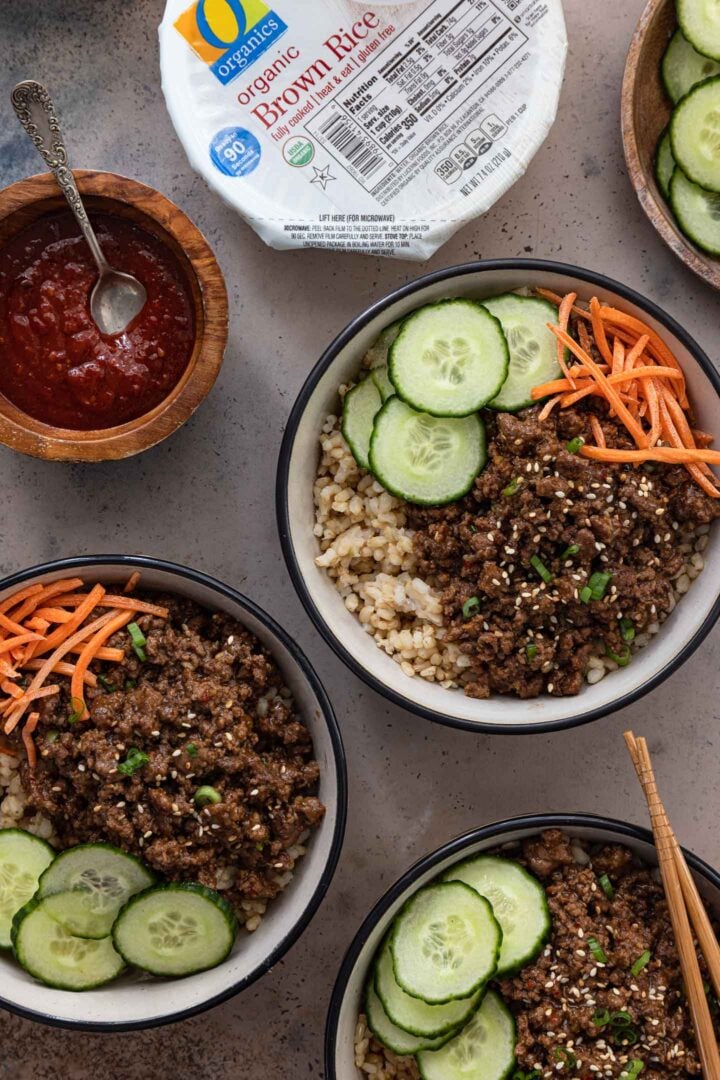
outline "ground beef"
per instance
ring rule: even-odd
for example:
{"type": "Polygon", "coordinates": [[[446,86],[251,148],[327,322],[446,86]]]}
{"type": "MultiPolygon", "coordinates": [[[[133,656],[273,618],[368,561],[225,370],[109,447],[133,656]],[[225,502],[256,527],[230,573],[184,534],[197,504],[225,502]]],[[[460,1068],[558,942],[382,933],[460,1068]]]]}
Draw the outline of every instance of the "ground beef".
{"type": "MultiPolygon", "coordinates": [[[[464,689],[469,696],[483,698],[497,692],[531,699],[544,692],[562,697],[580,692],[591,655],[607,648],[623,659],[629,648],[621,635],[620,618],[629,619],[638,633],[667,613],[674,603],[671,580],[683,569],[684,555],[679,550],[681,532],[712,522],[720,513],[719,503],[703,493],[683,467],[653,464],[642,467],[595,463],[567,450],[568,442],[579,435],[591,442],[590,417],[596,406],[582,402],[540,421],[537,406],[517,414],[488,414],[488,463],[468,496],[442,508],[406,507],[418,562],[418,574],[441,592],[449,642],[456,642],[469,660],[464,689]],[[594,572],[606,572],[613,576],[603,599],[584,604],[579,595],[594,572]],[[535,555],[553,577],[546,583],[530,561],[535,555]],[[463,607],[472,597],[477,599],[463,614],[463,607]]],[[[630,446],[625,430],[598,410],[610,446],[630,446]]]]}
{"type": "Polygon", "coordinates": [[[228,615],[208,612],[184,598],[142,597],[169,608],[168,619],[147,615],[136,618],[147,639],[145,663],[134,654],[125,629],[107,643],[127,650],[123,663],[94,662],[92,669],[102,676],[102,684],[86,693],[90,717],[86,722],[71,722],[73,709],[65,679],[60,695],[42,700],[37,742],[40,757],[35,771],[22,767],[22,782],[31,805],[51,819],[62,846],[105,840],[137,855],[157,871],[173,880],[195,880],[214,888],[230,866],[238,873],[226,895],[239,907],[245,900],[267,900],[277,895],[294,860],[291,848],[323,818],[324,808],[316,796],[319,772],[308,730],[297,715],[276,664],[254,636],[228,615]],[[117,770],[133,749],[144,752],[149,760],[130,777],[117,770]],[[198,806],[193,796],[204,784],[214,787],[222,798],[216,805],[198,806]]]}
{"type": "Polygon", "coordinates": [[[587,866],[577,862],[577,843],[555,829],[525,842],[517,859],[539,877],[546,889],[552,920],[552,938],[536,962],[500,985],[501,992],[516,1018],[518,1067],[527,1072],[537,1069],[546,1077],[568,1075],[587,1080],[603,1076],[618,1078],[627,1062],[635,1058],[644,1061],[643,1080],[701,1075],[690,1015],[686,1004],[680,967],[664,892],[651,869],[637,860],[627,848],[616,845],[588,849],[587,866]],[[595,1023],[603,1012],[628,1012],[638,1040],[632,1045],[624,1045],[611,1035],[612,1028],[595,1023]],[[639,974],[632,976],[631,967],[647,949],[653,958],[639,974]],[[598,963],[587,943],[594,938],[607,957],[607,964],[598,963]],[[610,900],[597,879],[607,873],[615,894],[610,900]]]}

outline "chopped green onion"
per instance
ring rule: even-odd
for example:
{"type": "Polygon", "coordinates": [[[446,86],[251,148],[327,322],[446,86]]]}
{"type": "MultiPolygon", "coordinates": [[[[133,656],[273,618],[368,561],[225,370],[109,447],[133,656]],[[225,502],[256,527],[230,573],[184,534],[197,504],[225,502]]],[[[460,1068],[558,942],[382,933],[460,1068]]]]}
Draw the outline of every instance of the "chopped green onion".
{"type": "Polygon", "coordinates": [[[462,608],[462,614],[465,619],[469,619],[476,614],[480,607],[480,600],[476,595],[466,600],[462,608]]]}
{"type": "Polygon", "coordinates": [[[477,527],[473,524],[471,523],[468,527],[471,534],[476,534],[478,531],[477,527]]]}
{"type": "Polygon", "coordinates": [[[635,639],[636,633],[633,621],[628,618],[622,618],[619,623],[620,627],[621,635],[624,641],[629,644],[635,639]]]}
{"type": "Polygon", "coordinates": [[[517,493],[522,482],[522,478],[519,477],[515,478],[503,489],[502,494],[507,497],[512,496],[517,493]]]}
{"type": "Polygon", "coordinates": [[[566,445],[566,450],[570,453],[577,454],[584,445],[586,440],[581,436],[577,436],[570,440],[566,445]]]}
{"type": "Polygon", "coordinates": [[[609,900],[613,899],[615,894],[613,886],[607,874],[603,873],[598,880],[601,887],[606,896],[609,900]]]}
{"type": "Polygon", "coordinates": [[[533,643],[528,643],[525,648],[527,658],[530,662],[535,659],[538,653],[538,647],[533,643]]]}
{"type": "Polygon", "coordinates": [[[621,653],[614,652],[610,646],[606,644],[606,652],[607,656],[621,667],[625,667],[628,666],[632,658],[632,652],[629,645],[624,645],[621,653]]]}
{"type": "Polygon", "coordinates": [[[556,1061],[566,1064],[571,1069],[575,1069],[577,1065],[577,1059],[573,1052],[561,1047],[555,1047],[553,1050],[553,1055],[556,1061]]]}
{"type": "Polygon", "coordinates": [[[612,579],[612,574],[605,572],[594,572],[590,578],[588,584],[592,592],[592,598],[595,600],[602,600],[612,579]]]}
{"type": "Polygon", "coordinates": [[[194,795],[194,800],[196,804],[203,806],[211,804],[215,805],[222,801],[222,797],[215,787],[204,785],[197,789],[194,795]]]}
{"type": "Polygon", "coordinates": [[[600,963],[607,964],[608,962],[608,958],[599,942],[593,937],[587,937],[587,944],[595,959],[600,963]]]}
{"type": "Polygon", "coordinates": [[[614,1029],[613,1040],[616,1046],[634,1046],[638,1041],[640,1036],[637,1030],[631,1026],[626,1027],[619,1027],[614,1029]]]}
{"type": "Polygon", "coordinates": [[[264,844],[260,842],[259,842],[255,845],[257,852],[262,852],[264,848],[264,844]]]}
{"type": "Polygon", "coordinates": [[[553,576],[541,560],[537,555],[533,555],[530,560],[530,564],[544,582],[547,583],[552,582],[553,576]]]}
{"type": "Polygon", "coordinates": [[[130,748],[125,761],[117,766],[117,770],[122,774],[131,777],[137,770],[141,768],[149,762],[149,757],[145,752],[135,748],[130,748]]]}
{"type": "Polygon", "coordinates": [[[581,589],[579,593],[579,597],[582,602],[586,604],[592,599],[592,589],[588,586],[586,586],[581,589]]]}
{"type": "Polygon", "coordinates": [[[109,681],[105,676],[99,674],[98,680],[103,688],[108,692],[112,692],[116,690],[116,686],[109,681]]]}
{"type": "Polygon", "coordinates": [[[596,1026],[601,1028],[610,1023],[611,1017],[609,1010],[605,1009],[597,1010],[593,1016],[593,1022],[596,1026]]]}
{"type": "Polygon", "coordinates": [[[625,1068],[620,1075],[621,1080],[635,1080],[645,1068],[644,1062],[638,1059],[632,1059],[625,1068]]]}
{"type": "Polygon", "coordinates": [[[645,950],[638,958],[632,966],[631,969],[631,974],[636,977],[648,964],[652,958],[652,954],[649,950],[645,950]]]}
{"type": "Polygon", "coordinates": [[[85,713],[85,706],[82,700],[75,698],[71,698],[72,713],[68,717],[68,723],[72,726],[82,719],[85,713]]]}
{"type": "Polygon", "coordinates": [[[145,662],[147,658],[144,647],[148,642],[137,623],[131,622],[127,627],[131,640],[133,649],[136,655],[141,662],[145,662]]]}
{"type": "Polygon", "coordinates": [[[623,1027],[632,1026],[633,1022],[631,1014],[624,1010],[619,1010],[611,1014],[611,1022],[614,1027],[623,1027]]]}
{"type": "Polygon", "coordinates": [[[56,730],[51,730],[46,733],[45,738],[45,742],[49,743],[53,743],[57,740],[59,736],[59,732],[56,730]]]}
{"type": "Polygon", "coordinates": [[[191,742],[186,745],[186,752],[188,756],[192,758],[196,757],[198,752],[195,744],[191,742]]]}
{"type": "Polygon", "coordinates": [[[137,680],[133,679],[126,679],[124,689],[126,690],[135,689],[137,686],[137,680]]]}
{"type": "Polygon", "coordinates": [[[580,546],[573,543],[566,548],[563,552],[560,557],[562,562],[574,556],[580,552],[580,546]]]}

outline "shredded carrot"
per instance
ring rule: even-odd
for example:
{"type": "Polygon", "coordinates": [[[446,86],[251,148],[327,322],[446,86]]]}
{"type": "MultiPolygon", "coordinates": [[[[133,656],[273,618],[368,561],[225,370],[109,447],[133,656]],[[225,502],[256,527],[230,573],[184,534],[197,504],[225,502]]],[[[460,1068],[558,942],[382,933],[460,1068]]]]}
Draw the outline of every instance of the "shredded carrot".
{"type": "Polygon", "coordinates": [[[598,419],[595,415],[591,415],[590,420],[591,428],[597,444],[600,447],[606,447],[606,442],[605,435],[602,427],[598,419]]]}
{"type": "Polygon", "coordinates": [[[140,571],[135,571],[128,580],[123,590],[124,594],[132,593],[139,583],[141,576],[140,571]]]}
{"type": "Polygon", "coordinates": [[[638,446],[642,448],[647,445],[647,438],[639,423],[631,414],[613,386],[609,383],[607,378],[589,354],[582,349],[567,333],[548,323],[548,328],[559,338],[588,369],[595,379],[638,446]]]}
{"type": "Polygon", "coordinates": [[[105,588],[97,583],[84,598],[82,603],[78,606],[72,618],[69,622],[62,624],[49,635],[34,652],[32,656],[39,656],[51,651],[72,635],[75,630],[79,628],[85,619],[98,605],[105,595],[105,588]]]}
{"type": "Polygon", "coordinates": [[[90,663],[94,658],[98,650],[112,634],[130,622],[134,613],[125,611],[118,613],[89,640],[85,645],[76,664],[71,683],[71,697],[73,701],[73,706],[81,715],[77,718],[84,721],[89,715],[84,698],[84,676],[90,663]]]}
{"type": "Polygon", "coordinates": [[[72,578],[58,581],[48,585],[42,586],[39,592],[27,598],[20,608],[17,611],[13,610],[13,618],[21,621],[28,615],[33,613],[40,604],[62,592],[79,587],[82,583],[82,579],[78,578],[72,578]]]}
{"type": "MultiPolygon", "coordinates": [[[[660,402],[663,432],[667,440],[676,448],[682,448],[684,444],[686,449],[695,449],[691,433],[683,415],[682,420],[683,436],[679,433],[671,414],[670,401],[664,396],[660,402]]],[[[720,497],[720,492],[716,488],[713,475],[707,463],[686,463],[686,469],[703,490],[711,497],[720,497]]],[[[674,408],[682,414],[678,404],[674,402],[674,408]]]]}
{"type": "Polygon", "coordinates": [[[0,627],[11,632],[16,635],[24,633],[25,629],[22,625],[17,622],[12,620],[0,612],[0,627]]]}
{"type": "Polygon", "coordinates": [[[653,461],[675,464],[684,464],[690,462],[706,462],[712,464],[720,465],[720,451],[696,448],[695,449],[658,446],[643,449],[601,448],[586,444],[579,451],[581,455],[595,460],[624,463],[638,463],[653,461]]]}
{"type": "Polygon", "coordinates": [[[34,617],[26,621],[26,628],[37,631],[42,635],[48,630],[50,624],[47,620],[34,616],[34,617]]]}
{"type": "MultiPolygon", "coordinates": [[[[103,608],[127,609],[140,613],[152,614],[162,618],[168,618],[168,609],[161,606],[137,600],[133,597],[106,593],[96,606],[103,608]]],[[[58,604],[65,606],[76,606],[85,598],[86,594],[70,594],[58,598],[58,604]]]]}
{"type": "Polygon", "coordinates": [[[25,644],[28,642],[42,640],[41,635],[34,632],[27,632],[4,640],[0,640],[0,653],[9,652],[13,652],[17,647],[25,644]]]}
{"type": "MultiPolygon", "coordinates": [[[[553,291],[542,288],[536,288],[535,293],[559,307],[562,301],[563,297],[553,291]]],[[[590,312],[577,305],[574,305],[572,311],[573,314],[583,319],[590,320],[590,312]]]]}
{"type": "Polygon", "coordinates": [[[60,607],[43,607],[36,609],[35,614],[36,617],[47,619],[48,622],[65,623],[70,621],[72,617],[72,611],[67,611],[60,607]]]}
{"type": "MultiPolygon", "coordinates": [[[[79,642],[84,641],[94,633],[114,616],[114,612],[109,612],[83,627],[77,630],[73,636],[59,645],[38,670],[26,692],[25,698],[29,700],[29,695],[40,688],[56,664],[79,642]]],[[[10,733],[18,723],[25,711],[24,703],[20,702],[17,707],[11,714],[5,728],[6,735],[10,733]]]]}
{"type": "Polygon", "coordinates": [[[561,395],[557,395],[548,399],[539,413],[539,419],[544,422],[553,410],[561,401],[561,395]]]}
{"type": "Polygon", "coordinates": [[[651,421],[651,427],[648,439],[648,444],[652,446],[656,445],[660,437],[661,433],[660,413],[658,391],[658,386],[653,378],[649,378],[642,381],[641,387],[641,391],[647,403],[649,416],[651,421]]]}
{"type": "MultiPolygon", "coordinates": [[[[560,301],[558,316],[558,325],[562,330],[567,331],[569,327],[570,316],[577,296],[577,293],[569,293],[560,301]]],[[[557,349],[558,363],[566,378],[573,382],[572,376],[570,375],[565,358],[565,347],[558,340],[557,349]]]]}
{"type": "Polygon", "coordinates": [[[12,594],[0,603],[0,612],[6,612],[28,597],[43,591],[43,587],[40,583],[35,585],[29,586],[17,593],[12,594]]]}
{"type": "MultiPolygon", "coordinates": [[[[656,354],[666,366],[671,366],[682,372],[682,368],[674,355],[657,333],[640,320],[613,307],[605,305],[600,308],[599,314],[602,321],[632,330],[638,335],[647,336],[656,354]]],[[[688,408],[684,376],[683,378],[681,401],[684,408],[688,408]]]]}
{"type": "MultiPolygon", "coordinates": [[[[125,651],[119,648],[103,647],[97,653],[96,659],[117,663],[122,662],[125,658],[125,651]]],[[[79,654],[82,650],[82,644],[74,645],[69,651],[74,654],[79,654]]]]}
{"type": "Polygon", "coordinates": [[[23,697],[23,689],[11,680],[7,679],[0,683],[0,689],[7,694],[16,699],[23,697]]]}
{"type": "MultiPolygon", "coordinates": [[[[66,662],[60,661],[52,668],[52,673],[62,674],[71,678],[74,674],[75,670],[75,665],[66,662]]],[[[30,660],[23,666],[31,671],[38,671],[46,661],[41,659],[30,660]]],[[[93,687],[97,686],[97,678],[95,674],[87,670],[84,675],[84,681],[86,685],[93,687]]]]}
{"type": "Polygon", "coordinates": [[[614,376],[623,372],[625,363],[625,348],[622,342],[616,337],[613,342],[613,358],[612,375],[614,376]]]}
{"type": "MultiPolygon", "coordinates": [[[[675,369],[656,366],[644,366],[629,370],[619,371],[615,374],[608,375],[607,379],[608,383],[614,386],[630,382],[636,379],[663,379],[677,380],[679,376],[675,369]]],[[[549,394],[566,391],[572,388],[572,383],[570,379],[556,379],[535,387],[531,391],[531,396],[535,401],[545,397],[549,394]]],[[[595,386],[595,383],[588,384],[587,372],[585,368],[585,377],[575,383],[578,389],[585,389],[589,385],[595,386]]]]}
{"type": "Polygon", "coordinates": [[[602,357],[609,366],[613,369],[613,354],[608,342],[604,324],[600,316],[601,305],[597,298],[593,297],[590,302],[590,309],[593,332],[596,345],[602,357]]]}
{"type": "Polygon", "coordinates": [[[704,447],[710,446],[715,441],[715,437],[711,434],[698,429],[691,429],[696,445],[704,447]]]}
{"type": "Polygon", "coordinates": [[[34,740],[33,735],[38,723],[40,714],[32,711],[22,731],[22,740],[26,750],[29,767],[32,771],[36,766],[37,762],[37,752],[34,740]]]}
{"type": "Polygon", "coordinates": [[[19,702],[11,701],[9,707],[6,707],[5,714],[10,713],[10,717],[6,723],[4,729],[6,734],[10,734],[14,729],[24,713],[28,705],[33,701],[59,694],[60,688],[59,683],[48,686],[39,688],[31,693],[28,689],[23,695],[23,698],[17,701],[19,702]]]}

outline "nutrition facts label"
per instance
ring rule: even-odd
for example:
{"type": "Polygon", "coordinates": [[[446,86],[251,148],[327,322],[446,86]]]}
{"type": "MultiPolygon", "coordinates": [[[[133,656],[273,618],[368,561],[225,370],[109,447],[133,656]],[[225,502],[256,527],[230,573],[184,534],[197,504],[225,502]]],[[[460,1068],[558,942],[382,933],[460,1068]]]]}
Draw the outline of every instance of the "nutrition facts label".
{"type": "MultiPolygon", "coordinates": [[[[447,0],[436,0],[307,123],[306,128],[361,185],[385,204],[402,186],[403,163],[437,153],[448,140],[442,138],[444,130],[452,141],[453,131],[447,120],[472,97],[476,102],[483,83],[493,80],[502,66],[529,41],[522,28],[492,0],[459,0],[448,10],[447,0]]],[[[491,116],[435,167],[436,174],[448,184],[460,178],[482,150],[503,134],[506,127],[500,118],[491,116]]]]}

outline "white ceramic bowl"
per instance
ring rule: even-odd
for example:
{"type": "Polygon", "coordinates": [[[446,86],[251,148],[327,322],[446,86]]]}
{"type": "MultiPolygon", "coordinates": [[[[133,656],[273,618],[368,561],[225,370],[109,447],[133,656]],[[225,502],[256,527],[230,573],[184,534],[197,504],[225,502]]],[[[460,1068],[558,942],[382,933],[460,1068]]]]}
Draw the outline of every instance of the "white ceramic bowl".
{"type": "Polygon", "coordinates": [[[328,811],[310,840],[307,854],[296,865],[293,881],[269,907],[258,930],[251,934],[241,930],[230,958],[213,970],[176,980],[141,978],[128,974],[103,988],[83,993],[66,992],[42,986],[25,973],[8,953],[0,953],[0,1005],[25,1017],[60,1026],[103,1031],[114,1031],[150,1027],[189,1017],[235,995],[268,971],[305,930],[327,891],[338,860],[344,833],[347,800],[345,760],[340,732],[330,704],[316,674],[299,648],[273,619],[237,591],[197,571],[155,559],[107,555],[59,560],[19,573],[0,583],[0,599],[21,585],[35,581],[50,582],[71,574],[112,585],[124,584],[133,570],[141,570],[143,586],[185,596],[212,610],[224,611],[250,630],[273,655],[311,733],[320,770],[319,796],[328,811]]]}
{"type": "Polygon", "coordinates": [[[283,550],[294,585],[317,628],[345,663],[371,686],[395,702],[427,718],[456,727],[505,733],[547,731],[584,723],[625,706],[660,683],[688,657],[706,635],[720,613],[720,529],[713,530],[700,586],[696,585],[647,647],[638,651],[630,665],[612,673],[595,685],[586,685],[578,697],[521,700],[498,695],[479,701],[416,677],[406,677],[398,664],[380,649],[347,609],[327,574],[315,565],[318,547],[314,532],[313,486],[319,451],[318,440],[326,415],[338,412],[338,387],[356,376],[362,357],[382,329],[423,304],[448,296],[487,297],[525,286],[543,286],[563,294],[575,290],[582,300],[593,295],[645,320],[663,336],[683,366],[700,427],[720,437],[720,377],[705,354],[687,332],[656,305],[625,286],[591,271],[548,261],[518,259],[474,263],[432,273],[398,289],[357,317],[332,343],[309,376],[291,412],[281,450],[277,481],[277,513],[283,550]]]}
{"type": "MultiPolygon", "coordinates": [[[[559,828],[570,836],[596,843],[620,843],[631,849],[645,862],[656,866],[657,860],[651,832],[630,824],[592,815],[564,813],[520,817],[492,824],[460,836],[423,858],[406,872],[388,891],[372,910],[358,931],[344,959],[333,991],[327,1019],[325,1041],[325,1080],[359,1080],[362,1075],[354,1065],[354,1034],[358,1015],[362,1008],[363,992],[370,964],[392,920],[407,899],[418,889],[440,875],[454,863],[486,850],[528,838],[550,828],[559,828]]],[[[720,915],[720,874],[694,855],[684,852],[704,901],[711,912],[720,915]]]]}

